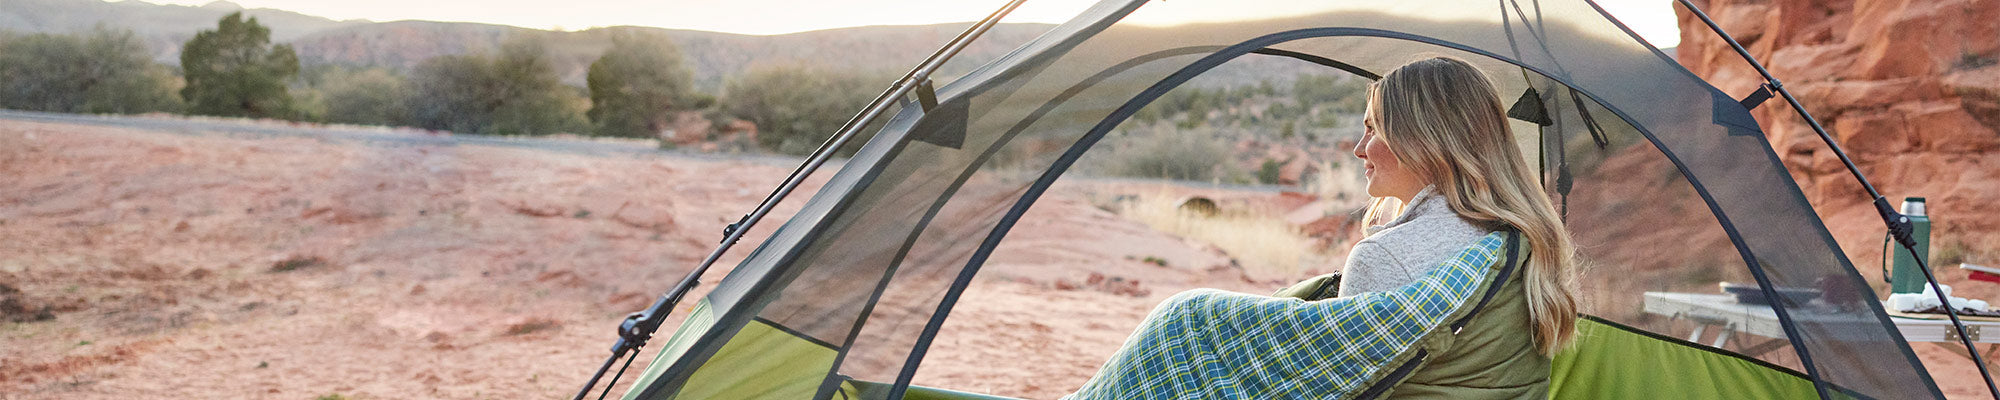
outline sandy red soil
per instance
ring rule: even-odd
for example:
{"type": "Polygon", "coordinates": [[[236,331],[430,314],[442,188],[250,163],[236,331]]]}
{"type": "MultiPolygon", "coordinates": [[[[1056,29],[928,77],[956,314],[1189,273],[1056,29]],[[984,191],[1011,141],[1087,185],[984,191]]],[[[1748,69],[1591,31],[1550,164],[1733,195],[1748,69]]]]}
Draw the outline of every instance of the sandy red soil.
{"type": "MultiPolygon", "coordinates": [[[[46,309],[54,319],[36,321],[33,313],[0,319],[0,399],[228,398],[567,398],[606,355],[617,319],[650,303],[712,247],[723,225],[750,209],[790,168],[766,162],[700,160],[646,155],[593,155],[510,147],[423,145],[180,131],[176,132],[8,121],[0,126],[0,282],[27,308],[46,309]]],[[[1060,185],[1018,226],[956,308],[918,374],[917,384],[1028,398],[1055,398],[1079,386],[1159,300],[1188,288],[1210,287],[1267,293],[1284,279],[1250,282],[1219,250],[1147,228],[1091,205],[1074,185],[1060,185]],[[1092,274],[1137,284],[1090,284],[1092,274]]],[[[1951,396],[1974,397],[1983,391],[1969,364],[1938,346],[1918,345],[1916,349],[1951,396]]],[[[718,280],[748,248],[741,248],[709,274],[718,280]]],[[[744,242],[753,247],[776,223],[767,223],[744,242]]],[[[797,199],[780,206],[777,222],[799,206],[797,199]]]]}
{"type": "MultiPolygon", "coordinates": [[[[514,148],[366,143],[335,139],[273,138],[19,122],[0,124],[0,237],[0,282],[17,289],[30,307],[48,307],[54,320],[0,323],[0,398],[309,398],[337,394],[352,398],[555,398],[570,395],[605,355],[620,315],[646,306],[710,250],[722,226],[753,207],[790,169],[768,163],[708,161],[645,156],[597,156],[514,148]]],[[[1126,220],[1060,193],[1041,203],[1001,250],[958,308],[920,373],[919,383],[1036,398],[1056,397],[1080,385],[1158,300],[1184,289],[1206,286],[1266,291],[1274,284],[1250,285],[1232,268],[1221,253],[1126,220]],[[1091,273],[1141,282],[1124,288],[1087,284],[1091,273]],[[1167,268],[1139,261],[1144,256],[1165,259],[1167,268]],[[1052,317],[1052,309],[1089,310],[1052,317]]],[[[709,275],[716,280],[745,252],[739,251],[709,275]]],[[[756,244],[775,222],[753,231],[744,248],[756,244]]],[[[776,222],[798,207],[794,200],[781,207],[776,222]]]]}

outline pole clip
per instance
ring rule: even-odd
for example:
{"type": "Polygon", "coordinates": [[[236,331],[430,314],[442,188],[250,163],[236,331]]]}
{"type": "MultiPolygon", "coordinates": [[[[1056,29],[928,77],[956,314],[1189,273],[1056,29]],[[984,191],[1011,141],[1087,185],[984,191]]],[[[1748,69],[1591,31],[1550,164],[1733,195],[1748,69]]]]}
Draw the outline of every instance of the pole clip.
{"type": "Polygon", "coordinates": [[[918,84],[914,91],[918,98],[921,109],[927,113],[934,109],[939,105],[934,86],[933,81],[928,78],[918,84]]]}
{"type": "Polygon", "coordinates": [[[748,221],[750,216],[749,214],[744,214],[737,222],[729,224],[723,228],[722,239],[718,242],[727,242],[730,236],[734,234],[748,221]]]}
{"type": "Polygon", "coordinates": [[[1874,200],[1874,204],[1878,213],[1883,219],[1890,235],[1898,243],[1907,248],[1915,248],[1916,244],[1913,236],[1914,224],[1907,216],[1897,211],[1885,197],[1877,196],[1874,200]]]}
{"type": "Polygon", "coordinates": [[[1755,91],[1738,101],[1745,109],[1754,109],[1774,96],[1774,86],[1771,84],[1762,85],[1755,91]]]}

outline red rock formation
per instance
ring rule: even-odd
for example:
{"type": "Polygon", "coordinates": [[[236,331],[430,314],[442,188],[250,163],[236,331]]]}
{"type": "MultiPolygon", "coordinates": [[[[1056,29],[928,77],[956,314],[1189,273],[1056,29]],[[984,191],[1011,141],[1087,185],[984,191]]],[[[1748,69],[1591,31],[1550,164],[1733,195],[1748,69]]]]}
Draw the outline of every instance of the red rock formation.
{"type": "MultiPolygon", "coordinates": [[[[1830,131],[1868,177],[1893,202],[1908,196],[1925,196],[1938,223],[1932,251],[1937,261],[2000,264],[2000,64],[2000,0],[1698,0],[1694,1],[1765,64],[1830,131]]],[[[1881,226],[1861,188],[1816,134],[1780,99],[1773,99],[1755,111],[1773,144],[1805,192],[1858,265],[1878,261],[1881,226]]],[[[1763,82],[1756,71],[1688,11],[1678,9],[1683,39],[1676,53],[1681,63],[1732,95],[1743,97],[1763,82]]],[[[1964,275],[1953,268],[1940,276],[1960,278],[1964,275]]],[[[2000,293],[1985,287],[1980,294],[2000,293]]]]}

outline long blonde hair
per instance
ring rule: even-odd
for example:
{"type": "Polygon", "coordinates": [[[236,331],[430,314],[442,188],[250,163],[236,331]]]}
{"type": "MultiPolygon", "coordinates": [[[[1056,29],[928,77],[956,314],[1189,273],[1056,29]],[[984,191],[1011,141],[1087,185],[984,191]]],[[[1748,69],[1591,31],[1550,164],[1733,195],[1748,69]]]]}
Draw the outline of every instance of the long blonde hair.
{"type": "MultiPolygon", "coordinates": [[[[1576,264],[1572,240],[1539,180],[1516,145],[1495,87],[1478,69],[1459,59],[1436,57],[1409,63],[1388,73],[1369,87],[1368,106],[1380,139],[1385,141],[1397,162],[1433,186],[1457,215],[1496,228],[1510,227],[1520,231],[1532,250],[1522,275],[1537,347],[1542,354],[1551,356],[1573,339],[1577,305],[1571,269],[1576,264]]],[[[1400,213],[1400,201],[1378,197],[1370,207],[1368,219],[1400,213]]]]}

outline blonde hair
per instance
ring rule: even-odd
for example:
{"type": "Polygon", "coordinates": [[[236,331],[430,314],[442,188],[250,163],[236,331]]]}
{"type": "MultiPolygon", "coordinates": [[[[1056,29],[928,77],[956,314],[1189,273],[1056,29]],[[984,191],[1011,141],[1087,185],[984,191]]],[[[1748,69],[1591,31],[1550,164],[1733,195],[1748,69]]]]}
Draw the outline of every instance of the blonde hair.
{"type": "MultiPolygon", "coordinates": [[[[1409,63],[1388,73],[1369,87],[1368,108],[1380,140],[1384,140],[1397,162],[1434,187],[1456,214],[1495,229],[1509,227],[1521,231],[1532,251],[1522,274],[1536,346],[1542,354],[1551,356],[1573,339],[1577,305],[1571,269],[1576,263],[1571,238],[1539,180],[1516,145],[1495,87],[1477,68],[1459,59],[1436,57],[1409,63]]],[[[1400,214],[1400,200],[1377,197],[1364,220],[1376,223],[1378,218],[1400,214]]]]}

